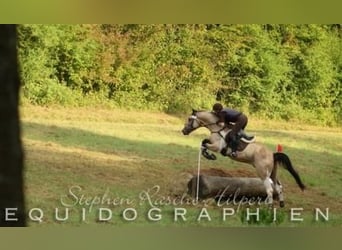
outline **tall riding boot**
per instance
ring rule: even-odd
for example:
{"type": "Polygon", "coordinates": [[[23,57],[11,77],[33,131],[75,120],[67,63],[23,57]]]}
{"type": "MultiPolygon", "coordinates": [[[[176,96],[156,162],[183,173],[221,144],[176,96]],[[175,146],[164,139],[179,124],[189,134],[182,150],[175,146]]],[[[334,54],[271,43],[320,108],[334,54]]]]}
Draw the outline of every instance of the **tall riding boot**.
{"type": "Polygon", "coordinates": [[[230,138],[231,142],[230,140],[230,145],[232,150],[231,155],[232,157],[236,157],[237,155],[237,153],[236,152],[239,144],[239,140],[237,136],[238,135],[234,135],[230,138]]]}

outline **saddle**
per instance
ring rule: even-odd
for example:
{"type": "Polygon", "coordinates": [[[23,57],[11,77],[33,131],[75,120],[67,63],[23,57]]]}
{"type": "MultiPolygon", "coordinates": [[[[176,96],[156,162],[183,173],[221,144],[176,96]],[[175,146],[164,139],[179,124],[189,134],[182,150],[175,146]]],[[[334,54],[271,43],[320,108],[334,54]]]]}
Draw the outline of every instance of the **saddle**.
{"type": "Polygon", "coordinates": [[[238,138],[246,143],[253,143],[255,140],[255,136],[247,135],[244,130],[241,129],[238,134],[238,138]]]}
{"type": "Polygon", "coordinates": [[[248,144],[255,142],[255,136],[250,136],[246,134],[244,130],[241,129],[238,133],[236,138],[234,139],[231,138],[229,133],[226,135],[225,140],[227,144],[221,151],[221,154],[225,156],[229,156],[232,151],[236,152],[237,151],[242,151],[246,148],[248,144]]]}
{"type": "MultiPolygon", "coordinates": [[[[237,140],[240,141],[240,140],[248,144],[251,143],[255,142],[255,136],[251,136],[246,134],[244,130],[241,129],[238,133],[237,136],[237,140]]],[[[229,133],[227,134],[225,139],[228,144],[230,143],[229,137],[230,139],[229,133]]]]}

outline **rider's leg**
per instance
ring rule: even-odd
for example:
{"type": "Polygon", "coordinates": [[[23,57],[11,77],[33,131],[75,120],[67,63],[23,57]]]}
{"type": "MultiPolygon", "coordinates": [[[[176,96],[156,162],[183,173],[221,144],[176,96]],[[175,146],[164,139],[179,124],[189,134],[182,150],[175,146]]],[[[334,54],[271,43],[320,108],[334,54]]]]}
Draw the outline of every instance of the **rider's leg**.
{"type": "Polygon", "coordinates": [[[231,156],[236,157],[237,155],[237,153],[236,153],[239,143],[239,139],[238,132],[239,134],[240,130],[245,128],[247,124],[248,120],[246,116],[243,114],[241,114],[236,122],[234,127],[233,127],[231,132],[229,136],[230,144],[232,150],[231,155],[231,156]]]}
{"type": "Polygon", "coordinates": [[[248,122],[248,118],[245,114],[241,114],[239,119],[241,123],[241,128],[239,129],[244,130],[245,130],[246,125],[247,127],[248,122]]]}
{"type": "Polygon", "coordinates": [[[229,143],[232,150],[231,155],[231,156],[236,157],[237,155],[237,153],[236,152],[239,144],[239,140],[237,135],[235,134],[231,134],[229,137],[229,142],[231,143],[229,143]]]}

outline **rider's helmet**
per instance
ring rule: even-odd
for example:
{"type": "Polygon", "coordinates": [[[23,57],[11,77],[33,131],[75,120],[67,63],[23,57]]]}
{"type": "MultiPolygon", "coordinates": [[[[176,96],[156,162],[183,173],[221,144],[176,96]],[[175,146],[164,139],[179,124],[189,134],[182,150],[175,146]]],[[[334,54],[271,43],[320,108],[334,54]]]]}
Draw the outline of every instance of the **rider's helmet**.
{"type": "Polygon", "coordinates": [[[213,110],[215,113],[219,113],[223,108],[222,104],[220,103],[215,103],[213,106],[213,110]]]}

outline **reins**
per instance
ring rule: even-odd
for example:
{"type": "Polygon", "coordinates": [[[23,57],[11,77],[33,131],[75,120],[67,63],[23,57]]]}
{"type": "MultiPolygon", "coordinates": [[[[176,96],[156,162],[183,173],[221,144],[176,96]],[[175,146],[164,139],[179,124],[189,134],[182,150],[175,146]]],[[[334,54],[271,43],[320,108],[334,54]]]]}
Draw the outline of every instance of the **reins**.
{"type": "Polygon", "coordinates": [[[217,131],[212,131],[211,128],[210,130],[208,126],[213,125],[217,125],[217,122],[209,123],[205,123],[199,119],[196,115],[192,115],[191,117],[195,120],[197,120],[202,126],[207,128],[212,134],[216,134],[215,133],[219,134],[221,138],[225,139],[223,135],[220,132],[224,130],[227,127],[224,127],[217,131]]]}
{"type": "Polygon", "coordinates": [[[207,123],[207,124],[200,120],[196,115],[192,115],[191,117],[193,120],[197,120],[200,124],[203,124],[201,125],[209,129],[210,130],[208,127],[208,126],[217,124],[217,122],[209,123],[207,123]]]}
{"type": "Polygon", "coordinates": [[[224,139],[225,140],[224,136],[219,132],[223,131],[226,127],[221,128],[220,130],[216,131],[211,131],[212,134],[216,133],[220,135],[220,137],[224,139]]]}

